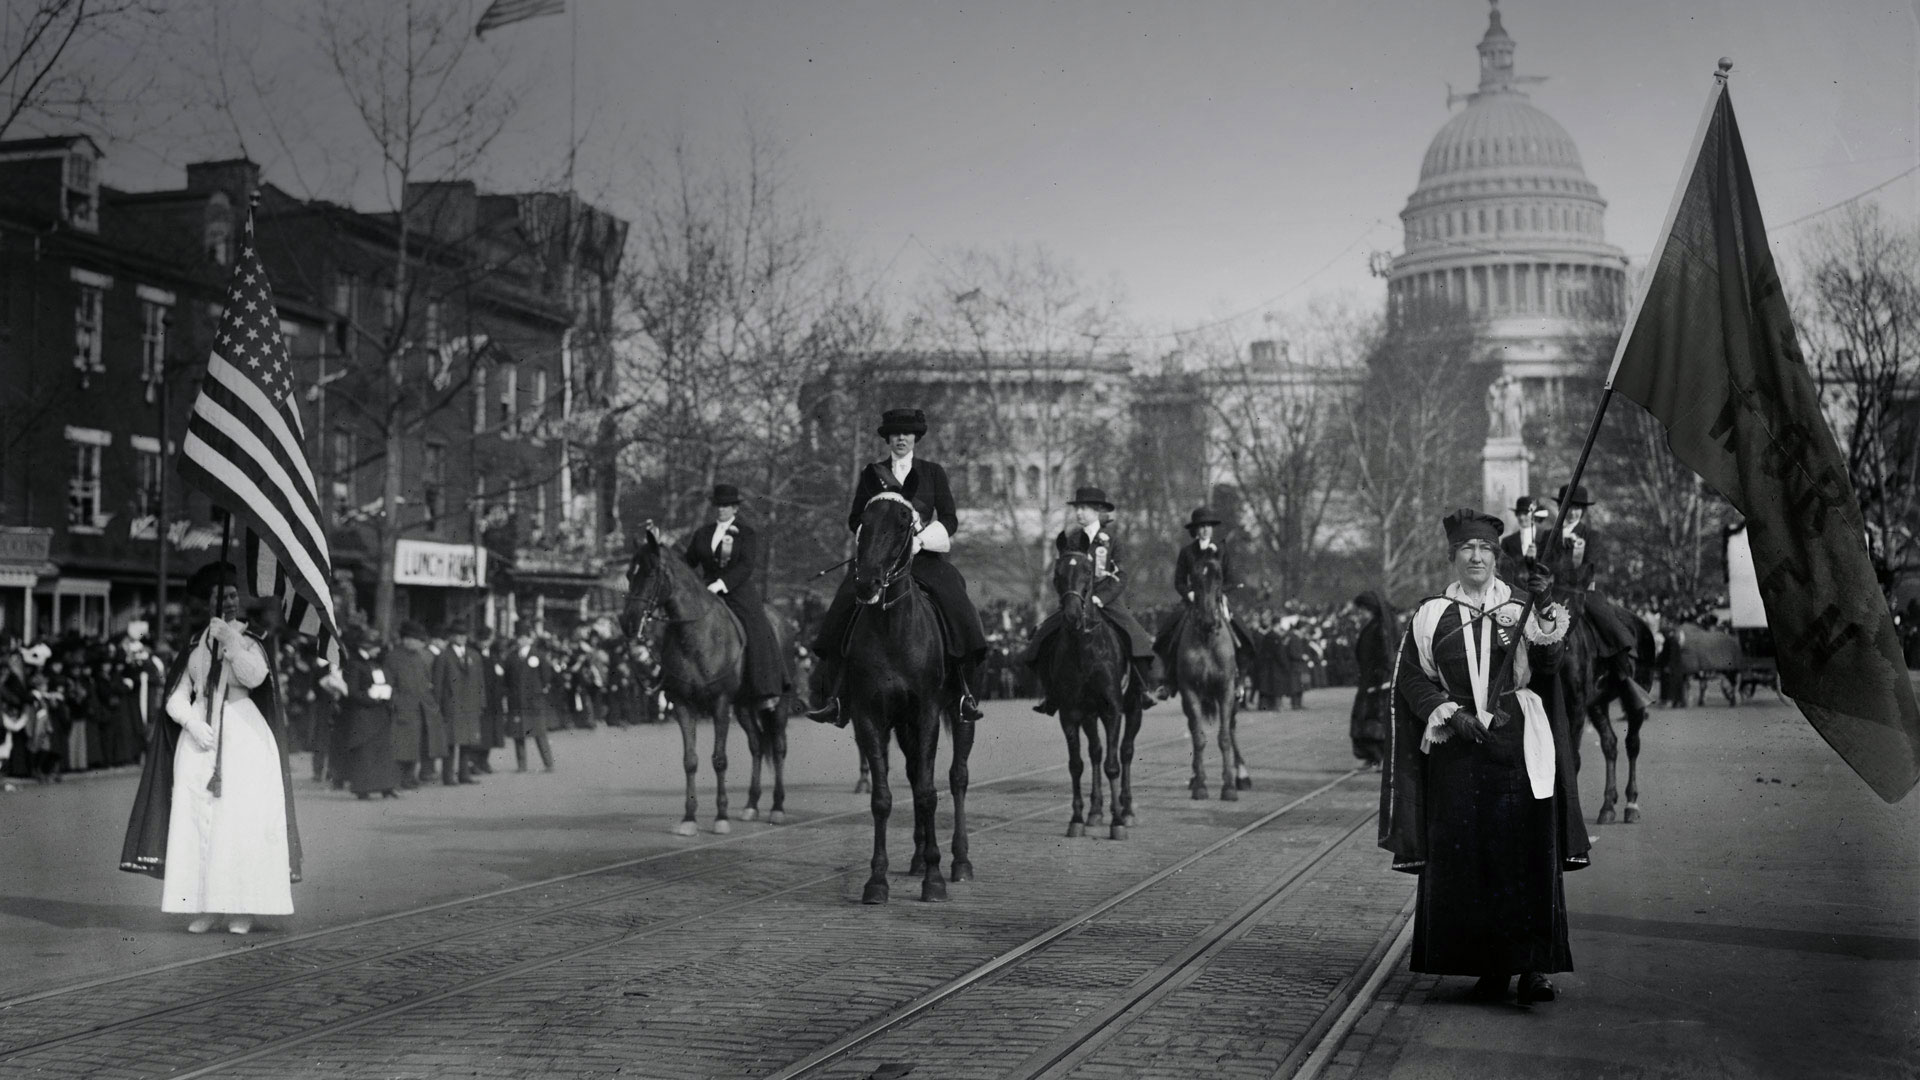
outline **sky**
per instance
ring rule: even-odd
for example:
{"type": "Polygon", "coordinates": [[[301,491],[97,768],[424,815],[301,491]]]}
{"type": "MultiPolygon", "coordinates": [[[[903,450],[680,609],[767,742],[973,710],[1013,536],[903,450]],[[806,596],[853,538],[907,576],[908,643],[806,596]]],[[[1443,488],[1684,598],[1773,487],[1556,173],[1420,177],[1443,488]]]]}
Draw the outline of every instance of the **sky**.
{"type": "MultiPolygon", "coordinates": [[[[1179,328],[1225,321],[1256,337],[1263,317],[1341,293],[1377,303],[1384,285],[1367,274],[1369,253],[1400,250],[1398,213],[1415,184],[1424,147],[1449,116],[1445,94],[1477,84],[1476,44],[1488,24],[1486,0],[1325,0],[997,3],[569,0],[569,13],[495,31],[486,45],[533,90],[489,160],[485,186],[504,191],[549,179],[568,140],[570,91],[577,86],[581,184],[616,213],[645,203],[653,162],[678,140],[704,155],[737,154],[750,126],[779,146],[794,183],[861,265],[902,290],[948,273],[956,247],[1043,244],[1091,279],[1122,286],[1146,352],[1179,328]]],[[[1735,60],[1731,85],[1765,217],[1786,256],[1810,227],[1785,225],[1920,165],[1920,0],[1502,0],[1520,73],[1547,76],[1531,99],[1569,131],[1608,206],[1607,238],[1639,261],[1653,246],[1720,56],[1735,60]]],[[[179,184],[179,149],[109,163],[107,178],[135,189],[179,184]]],[[[1905,175],[1875,196],[1903,216],[1920,207],[1920,175],[1905,175]]],[[[314,60],[270,23],[261,44],[282,69],[314,60]]],[[[289,166],[258,138],[247,146],[274,180],[289,166]]],[[[333,197],[365,204],[378,193],[362,187],[333,197]]]]}

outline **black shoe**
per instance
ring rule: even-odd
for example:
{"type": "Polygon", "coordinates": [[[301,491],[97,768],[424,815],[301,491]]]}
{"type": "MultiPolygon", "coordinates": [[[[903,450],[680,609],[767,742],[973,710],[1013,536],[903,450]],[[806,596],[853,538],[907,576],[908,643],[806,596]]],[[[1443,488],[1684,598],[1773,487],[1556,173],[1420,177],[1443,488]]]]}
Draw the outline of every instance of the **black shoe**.
{"type": "Polygon", "coordinates": [[[1556,989],[1546,977],[1537,973],[1523,973],[1518,981],[1517,1000],[1520,1005],[1530,1005],[1536,1002],[1554,1001],[1556,997],[1556,989]]]}
{"type": "Polygon", "coordinates": [[[806,716],[815,722],[831,724],[837,727],[846,727],[849,721],[843,714],[838,697],[834,697],[829,699],[823,704],[807,711],[806,716]]]}
{"type": "Polygon", "coordinates": [[[959,717],[962,722],[973,723],[982,718],[984,714],[979,708],[977,700],[972,693],[964,691],[959,701],[959,717]]]}
{"type": "Polygon", "coordinates": [[[1467,996],[1474,1001],[1498,1002],[1505,999],[1511,975],[1487,975],[1480,977],[1467,996]]]}
{"type": "Polygon", "coordinates": [[[401,796],[393,789],[386,789],[381,793],[383,799],[397,799],[401,796]]]}

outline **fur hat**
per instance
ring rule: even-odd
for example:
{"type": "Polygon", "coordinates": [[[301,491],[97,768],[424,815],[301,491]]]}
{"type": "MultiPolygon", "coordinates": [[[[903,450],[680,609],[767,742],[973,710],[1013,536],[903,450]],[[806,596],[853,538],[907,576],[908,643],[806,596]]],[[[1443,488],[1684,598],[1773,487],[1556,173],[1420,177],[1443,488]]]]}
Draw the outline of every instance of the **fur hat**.
{"type": "Polygon", "coordinates": [[[1484,540],[1493,545],[1498,545],[1504,528],[1504,521],[1478,510],[1460,508],[1442,520],[1449,547],[1456,547],[1472,540],[1484,540]]]}

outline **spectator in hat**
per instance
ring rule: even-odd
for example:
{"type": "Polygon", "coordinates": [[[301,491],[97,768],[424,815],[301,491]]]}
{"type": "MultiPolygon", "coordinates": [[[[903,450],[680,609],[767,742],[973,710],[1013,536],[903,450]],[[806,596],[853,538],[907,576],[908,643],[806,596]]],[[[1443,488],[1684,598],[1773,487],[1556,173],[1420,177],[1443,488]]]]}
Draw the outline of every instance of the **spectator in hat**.
{"type": "Polygon", "coordinates": [[[348,688],[341,704],[340,721],[348,730],[348,755],[346,773],[350,790],[361,800],[368,800],[376,793],[387,799],[397,798],[401,778],[393,747],[393,737],[396,725],[393,704],[393,686],[387,675],[385,660],[378,643],[365,628],[355,625],[343,632],[342,676],[348,688]]]}
{"type": "Polygon", "coordinates": [[[442,777],[444,784],[469,784],[478,782],[474,776],[474,764],[484,747],[483,714],[487,707],[486,662],[471,645],[465,620],[453,620],[446,625],[447,649],[434,662],[434,678],[439,706],[447,728],[446,756],[442,777]]]}
{"type": "Polygon", "coordinates": [[[551,699],[546,688],[551,666],[537,647],[531,626],[523,622],[511,648],[501,657],[507,729],[514,743],[517,772],[526,772],[528,765],[526,739],[533,738],[545,772],[553,772],[554,760],[549,738],[552,709],[551,699]]]}
{"type": "MultiPolygon", "coordinates": [[[[1135,675],[1131,682],[1134,694],[1144,696],[1147,687],[1152,686],[1151,668],[1154,657],[1153,639],[1126,608],[1124,572],[1108,518],[1116,509],[1102,488],[1090,486],[1079,488],[1067,505],[1074,520],[1055,537],[1056,554],[1078,551],[1091,555],[1094,568],[1093,603],[1101,609],[1109,622],[1124,633],[1135,675]]],[[[1058,609],[1044,618],[1018,660],[1046,678],[1062,617],[1058,609]]],[[[1058,708],[1048,695],[1034,706],[1035,711],[1052,715],[1058,708]]]]}
{"type": "Polygon", "coordinates": [[[431,656],[427,649],[428,630],[417,620],[405,620],[399,630],[399,646],[389,651],[385,659],[385,675],[393,688],[391,704],[394,713],[393,754],[403,788],[414,788],[436,779],[436,764],[446,743],[445,727],[440,715],[431,656]]]}

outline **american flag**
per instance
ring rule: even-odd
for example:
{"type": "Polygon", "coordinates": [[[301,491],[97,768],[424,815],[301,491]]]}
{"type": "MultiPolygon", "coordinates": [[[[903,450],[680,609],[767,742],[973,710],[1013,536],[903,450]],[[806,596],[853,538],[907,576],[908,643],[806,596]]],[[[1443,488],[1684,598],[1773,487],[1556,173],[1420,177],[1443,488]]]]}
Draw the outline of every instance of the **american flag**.
{"type": "Polygon", "coordinates": [[[565,0],[496,0],[483,13],[475,29],[476,37],[484,37],[484,32],[534,18],[565,13],[565,0]]]}
{"type": "Polygon", "coordinates": [[[304,432],[293,390],[293,373],[264,268],[255,245],[253,216],[250,209],[219,329],[182,446],[180,468],[183,480],[206,493],[214,503],[245,524],[247,575],[255,595],[276,598],[288,629],[315,636],[329,661],[337,657],[330,554],[315,482],[304,451],[304,432]]]}

